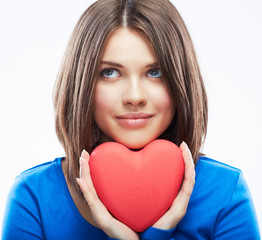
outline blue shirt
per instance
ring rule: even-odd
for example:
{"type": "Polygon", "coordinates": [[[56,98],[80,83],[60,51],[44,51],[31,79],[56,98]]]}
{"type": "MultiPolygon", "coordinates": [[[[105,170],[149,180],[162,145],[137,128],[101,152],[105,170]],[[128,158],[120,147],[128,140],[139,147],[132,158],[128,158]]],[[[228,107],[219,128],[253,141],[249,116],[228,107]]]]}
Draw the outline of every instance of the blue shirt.
{"type": "MultiPolygon", "coordinates": [[[[156,229],[151,227],[140,235],[141,239],[156,240],[172,239],[185,240],[201,239],[232,240],[260,240],[258,224],[254,207],[247,185],[240,170],[205,157],[201,157],[196,166],[196,182],[191,196],[186,214],[177,226],[173,229],[167,231],[156,229]]],[[[66,181],[62,171],[61,158],[58,158],[54,161],[45,163],[30,169],[24,172],[18,176],[9,194],[3,223],[2,234],[2,240],[32,240],[41,239],[54,240],[58,239],[83,240],[98,240],[109,239],[104,232],[88,223],[81,215],[76,207],[67,187],[66,181]]]]}

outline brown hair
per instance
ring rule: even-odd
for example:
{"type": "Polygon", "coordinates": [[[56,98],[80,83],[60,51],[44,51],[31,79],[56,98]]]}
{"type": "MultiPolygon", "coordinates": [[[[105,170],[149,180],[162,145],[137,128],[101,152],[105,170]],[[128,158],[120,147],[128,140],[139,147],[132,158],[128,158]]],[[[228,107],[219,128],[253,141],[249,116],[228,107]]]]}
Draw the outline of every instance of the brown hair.
{"type": "Polygon", "coordinates": [[[93,102],[99,64],[106,41],[111,33],[122,26],[142,31],[152,44],[164,78],[176,106],[176,112],[172,123],[160,137],[171,141],[178,145],[183,141],[187,143],[196,164],[201,147],[206,135],[207,125],[207,97],[191,39],[183,20],[174,6],[167,0],[99,0],[90,6],[83,14],[74,29],[63,60],[54,91],[54,105],[56,113],[56,129],[57,135],[65,150],[67,159],[69,160],[68,175],[73,182],[78,175],[79,169],[78,159],[83,149],[92,152],[94,131],[93,102]]]}

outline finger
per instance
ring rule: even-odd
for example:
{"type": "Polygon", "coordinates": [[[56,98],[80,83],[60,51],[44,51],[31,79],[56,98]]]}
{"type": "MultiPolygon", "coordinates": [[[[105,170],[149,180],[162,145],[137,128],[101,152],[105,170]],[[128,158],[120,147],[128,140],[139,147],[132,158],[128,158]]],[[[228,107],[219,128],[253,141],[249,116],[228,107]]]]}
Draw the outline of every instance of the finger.
{"type": "Polygon", "coordinates": [[[98,195],[94,195],[93,191],[92,191],[84,179],[81,179],[77,178],[77,182],[79,185],[88,204],[91,210],[96,213],[100,211],[100,207],[101,203],[100,199],[96,196],[98,195]]]}
{"type": "Polygon", "coordinates": [[[78,179],[77,177],[77,181],[80,187],[89,206],[93,217],[95,221],[98,225],[107,235],[113,237],[111,238],[119,237],[123,240],[127,235],[132,236],[132,239],[139,239],[137,235],[132,230],[122,223],[116,219],[111,216],[113,215],[111,215],[103,204],[98,197],[96,197],[88,187],[86,183],[83,179],[78,179]]]}
{"type": "Polygon", "coordinates": [[[193,164],[194,163],[192,157],[190,150],[187,144],[183,141],[180,146],[180,148],[182,152],[183,157],[186,157],[185,161],[186,159],[189,163],[190,160],[193,164]]]}
{"type": "Polygon", "coordinates": [[[184,142],[182,142],[182,144],[180,146],[185,165],[185,170],[184,179],[179,193],[177,197],[173,203],[172,206],[179,204],[181,209],[182,210],[186,210],[191,194],[192,193],[195,181],[195,174],[194,165],[191,153],[186,143],[184,142]]]}
{"type": "Polygon", "coordinates": [[[85,150],[83,150],[80,157],[79,161],[80,167],[80,178],[86,178],[89,174],[89,155],[85,150]],[[86,168],[86,164],[88,167],[88,168],[86,168]]]}
{"type": "Polygon", "coordinates": [[[88,204],[91,203],[93,203],[95,199],[95,198],[92,191],[90,189],[88,185],[84,179],[77,178],[76,180],[77,180],[78,185],[79,185],[82,192],[88,204]]]}
{"type": "Polygon", "coordinates": [[[81,157],[88,159],[89,157],[89,156],[88,152],[84,149],[81,154],[81,157]]]}
{"type": "Polygon", "coordinates": [[[189,199],[193,190],[193,189],[195,182],[195,173],[194,164],[191,153],[189,149],[186,144],[186,143],[183,142],[180,147],[182,151],[183,158],[184,158],[185,167],[185,171],[184,180],[181,189],[180,194],[183,196],[181,197],[188,198],[189,201],[189,199]]]}
{"type": "Polygon", "coordinates": [[[89,188],[89,189],[97,198],[97,194],[94,187],[93,182],[91,178],[89,164],[89,155],[84,149],[79,160],[80,166],[80,178],[84,180],[89,188]]]}
{"type": "Polygon", "coordinates": [[[98,195],[94,195],[93,191],[92,191],[84,180],[85,179],[78,179],[77,177],[77,182],[79,185],[87,202],[88,206],[89,205],[93,218],[98,225],[103,228],[110,220],[112,216],[110,214],[97,196],[98,195]]]}
{"type": "MultiPolygon", "coordinates": [[[[193,159],[190,151],[186,143],[184,142],[182,142],[181,146],[180,144],[180,148],[182,151],[182,155],[184,160],[185,166],[185,177],[186,177],[190,176],[186,174],[188,171],[189,170],[194,170],[194,166],[195,167],[193,159]]],[[[195,176],[195,171],[193,171],[193,172],[195,176]]]]}

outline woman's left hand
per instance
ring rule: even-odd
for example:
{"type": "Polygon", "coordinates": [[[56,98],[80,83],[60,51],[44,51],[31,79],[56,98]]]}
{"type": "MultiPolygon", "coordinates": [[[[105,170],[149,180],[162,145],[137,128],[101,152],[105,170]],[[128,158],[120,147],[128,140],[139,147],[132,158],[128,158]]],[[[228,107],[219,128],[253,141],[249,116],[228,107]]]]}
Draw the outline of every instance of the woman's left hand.
{"type": "Polygon", "coordinates": [[[172,204],[170,208],[152,227],[165,230],[169,230],[175,227],[181,220],[184,216],[186,212],[189,200],[193,190],[195,182],[195,174],[194,163],[192,158],[191,153],[186,143],[182,142],[180,146],[185,165],[185,173],[183,183],[178,195],[172,204]]]}

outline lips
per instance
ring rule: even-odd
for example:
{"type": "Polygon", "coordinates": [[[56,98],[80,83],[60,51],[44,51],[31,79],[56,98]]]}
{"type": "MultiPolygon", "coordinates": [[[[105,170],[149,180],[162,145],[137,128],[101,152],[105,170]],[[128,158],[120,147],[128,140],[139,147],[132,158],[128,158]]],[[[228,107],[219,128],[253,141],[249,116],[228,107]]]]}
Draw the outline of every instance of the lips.
{"type": "Polygon", "coordinates": [[[154,115],[152,114],[151,114],[140,112],[136,113],[128,113],[116,116],[116,118],[121,125],[125,127],[141,127],[145,126],[148,122],[149,121],[151,120],[154,115]]]}

